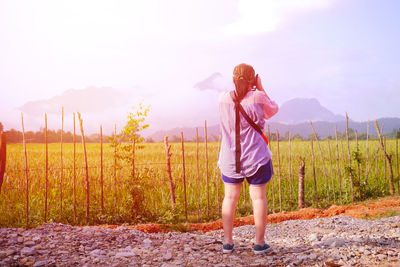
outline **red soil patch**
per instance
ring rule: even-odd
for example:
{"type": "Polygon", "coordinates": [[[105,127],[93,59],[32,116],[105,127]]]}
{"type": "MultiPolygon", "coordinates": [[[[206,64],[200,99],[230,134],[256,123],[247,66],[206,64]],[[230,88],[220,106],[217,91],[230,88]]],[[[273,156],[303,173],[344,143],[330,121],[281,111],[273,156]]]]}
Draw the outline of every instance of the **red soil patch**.
{"type": "MultiPolygon", "coordinates": [[[[357,218],[361,218],[365,216],[374,216],[383,214],[390,210],[400,211],[400,197],[395,198],[391,198],[374,201],[370,201],[355,205],[343,206],[339,206],[333,205],[329,208],[324,210],[313,208],[305,208],[297,211],[276,213],[268,215],[267,219],[268,223],[277,223],[289,220],[305,220],[335,216],[341,214],[351,216],[357,218]]],[[[170,224],[138,224],[140,225],[127,226],[145,232],[152,233],[173,231],[177,231],[179,228],[170,224]]],[[[217,220],[217,221],[205,223],[190,223],[186,226],[192,231],[201,231],[205,233],[210,231],[222,229],[222,220],[217,220]]],[[[254,223],[253,216],[249,216],[245,217],[237,218],[234,221],[234,227],[246,225],[253,225],[254,223]]],[[[107,225],[106,228],[115,228],[118,226],[112,225],[107,225]]]]}

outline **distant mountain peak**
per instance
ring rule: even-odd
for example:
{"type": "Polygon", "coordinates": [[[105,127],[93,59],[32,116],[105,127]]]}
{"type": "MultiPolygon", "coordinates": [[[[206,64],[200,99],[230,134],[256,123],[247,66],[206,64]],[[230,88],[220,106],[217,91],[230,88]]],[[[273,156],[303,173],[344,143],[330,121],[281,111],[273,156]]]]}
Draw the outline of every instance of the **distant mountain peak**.
{"type": "Polygon", "coordinates": [[[71,113],[75,111],[86,112],[100,112],[105,109],[127,103],[129,99],[125,93],[116,90],[110,87],[99,87],[92,86],[82,89],[69,89],[56,96],[50,98],[27,102],[18,109],[29,114],[38,115],[46,113],[52,113],[56,114],[60,113],[61,107],[64,107],[66,113],[71,113]]]}
{"type": "Polygon", "coordinates": [[[222,74],[218,72],[215,72],[205,79],[199,82],[194,85],[194,88],[198,89],[202,91],[205,90],[209,90],[222,91],[226,90],[226,87],[224,79],[222,74]]]}

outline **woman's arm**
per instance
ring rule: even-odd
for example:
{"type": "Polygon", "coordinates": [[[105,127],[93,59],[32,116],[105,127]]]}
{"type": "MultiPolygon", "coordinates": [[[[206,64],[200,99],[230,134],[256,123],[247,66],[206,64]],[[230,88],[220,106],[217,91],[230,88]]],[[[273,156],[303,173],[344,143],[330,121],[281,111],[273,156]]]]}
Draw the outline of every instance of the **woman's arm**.
{"type": "Polygon", "coordinates": [[[270,99],[265,90],[263,87],[261,80],[261,79],[257,73],[256,77],[256,81],[255,83],[257,90],[264,92],[267,98],[270,100],[270,99]]]}
{"type": "Polygon", "coordinates": [[[276,102],[271,100],[269,96],[267,94],[265,90],[262,85],[261,79],[257,74],[256,76],[256,89],[263,93],[261,94],[257,94],[257,99],[256,101],[263,104],[264,114],[264,119],[267,119],[275,115],[278,111],[278,106],[276,102]]]}

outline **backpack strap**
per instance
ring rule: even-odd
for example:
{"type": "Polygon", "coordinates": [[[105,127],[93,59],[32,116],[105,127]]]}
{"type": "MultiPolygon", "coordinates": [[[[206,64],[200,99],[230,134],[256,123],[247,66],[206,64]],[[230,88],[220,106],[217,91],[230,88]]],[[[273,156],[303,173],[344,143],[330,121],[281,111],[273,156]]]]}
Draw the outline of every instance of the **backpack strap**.
{"type": "Polygon", "coordinates": [[[264,134],[262,130],[248,115],[243,108],[243,106],[239,104],[239,110],[242,115],[251,126],[262,136],[267,145],[270,143],[264,134]]]}
{"type": "Polygon", "coordinates": [[[235,105],[235,153],[235,161],[236,173],[240,173],[241,168],[240,165],[241,148],[240,143],[240,114],[239,116],[240,108],[240,100],[238,100],[235,91],[230,91],[230,95],[235,105]]]}
{"type": "Polygon", "coordinates": [[[232,91],[231,90],[230,95],[235,105],[235,159],[236,173],[240,173],[240,168],[241,170],[240,163],[241,150],[240,141],[240,113],[244,117],[249,124],[260,134],[268,146],[268,142],[269,143],[267,138],[262,131],[262,130],[248,115],[243,108],[243,107],[240,103],[235,92],[236,91],[232,91]]]}

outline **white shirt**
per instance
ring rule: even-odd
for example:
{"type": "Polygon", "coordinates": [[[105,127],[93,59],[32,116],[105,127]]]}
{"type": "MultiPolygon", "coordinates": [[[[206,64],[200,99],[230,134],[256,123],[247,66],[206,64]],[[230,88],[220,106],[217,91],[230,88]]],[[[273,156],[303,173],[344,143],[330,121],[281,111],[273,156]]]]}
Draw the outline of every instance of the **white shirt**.
{"type": "MultiPolygon", "coordinates": [[[[241,169],[241,173],[236,173],[235,148],[235,114],[234,103],[229,92],[223,92],[219,98],[220,126],[222,135],[221,148],[219,155],[218,166],[224,175],[231,178],[238,178],[249,177],[255,174],[259,168],[267,163],[272,158],[272,154],[261,135],[240,115],[240,132],[241,154],[240,161],[241,169]]],[[[264,120],[269,118],[276,114],[278,110],[278,105],[269,99],[265,92],[257,90],[250,90],[241,101],[241,105],[250,118],[263,129],[265,124],[264,120]]]]}

